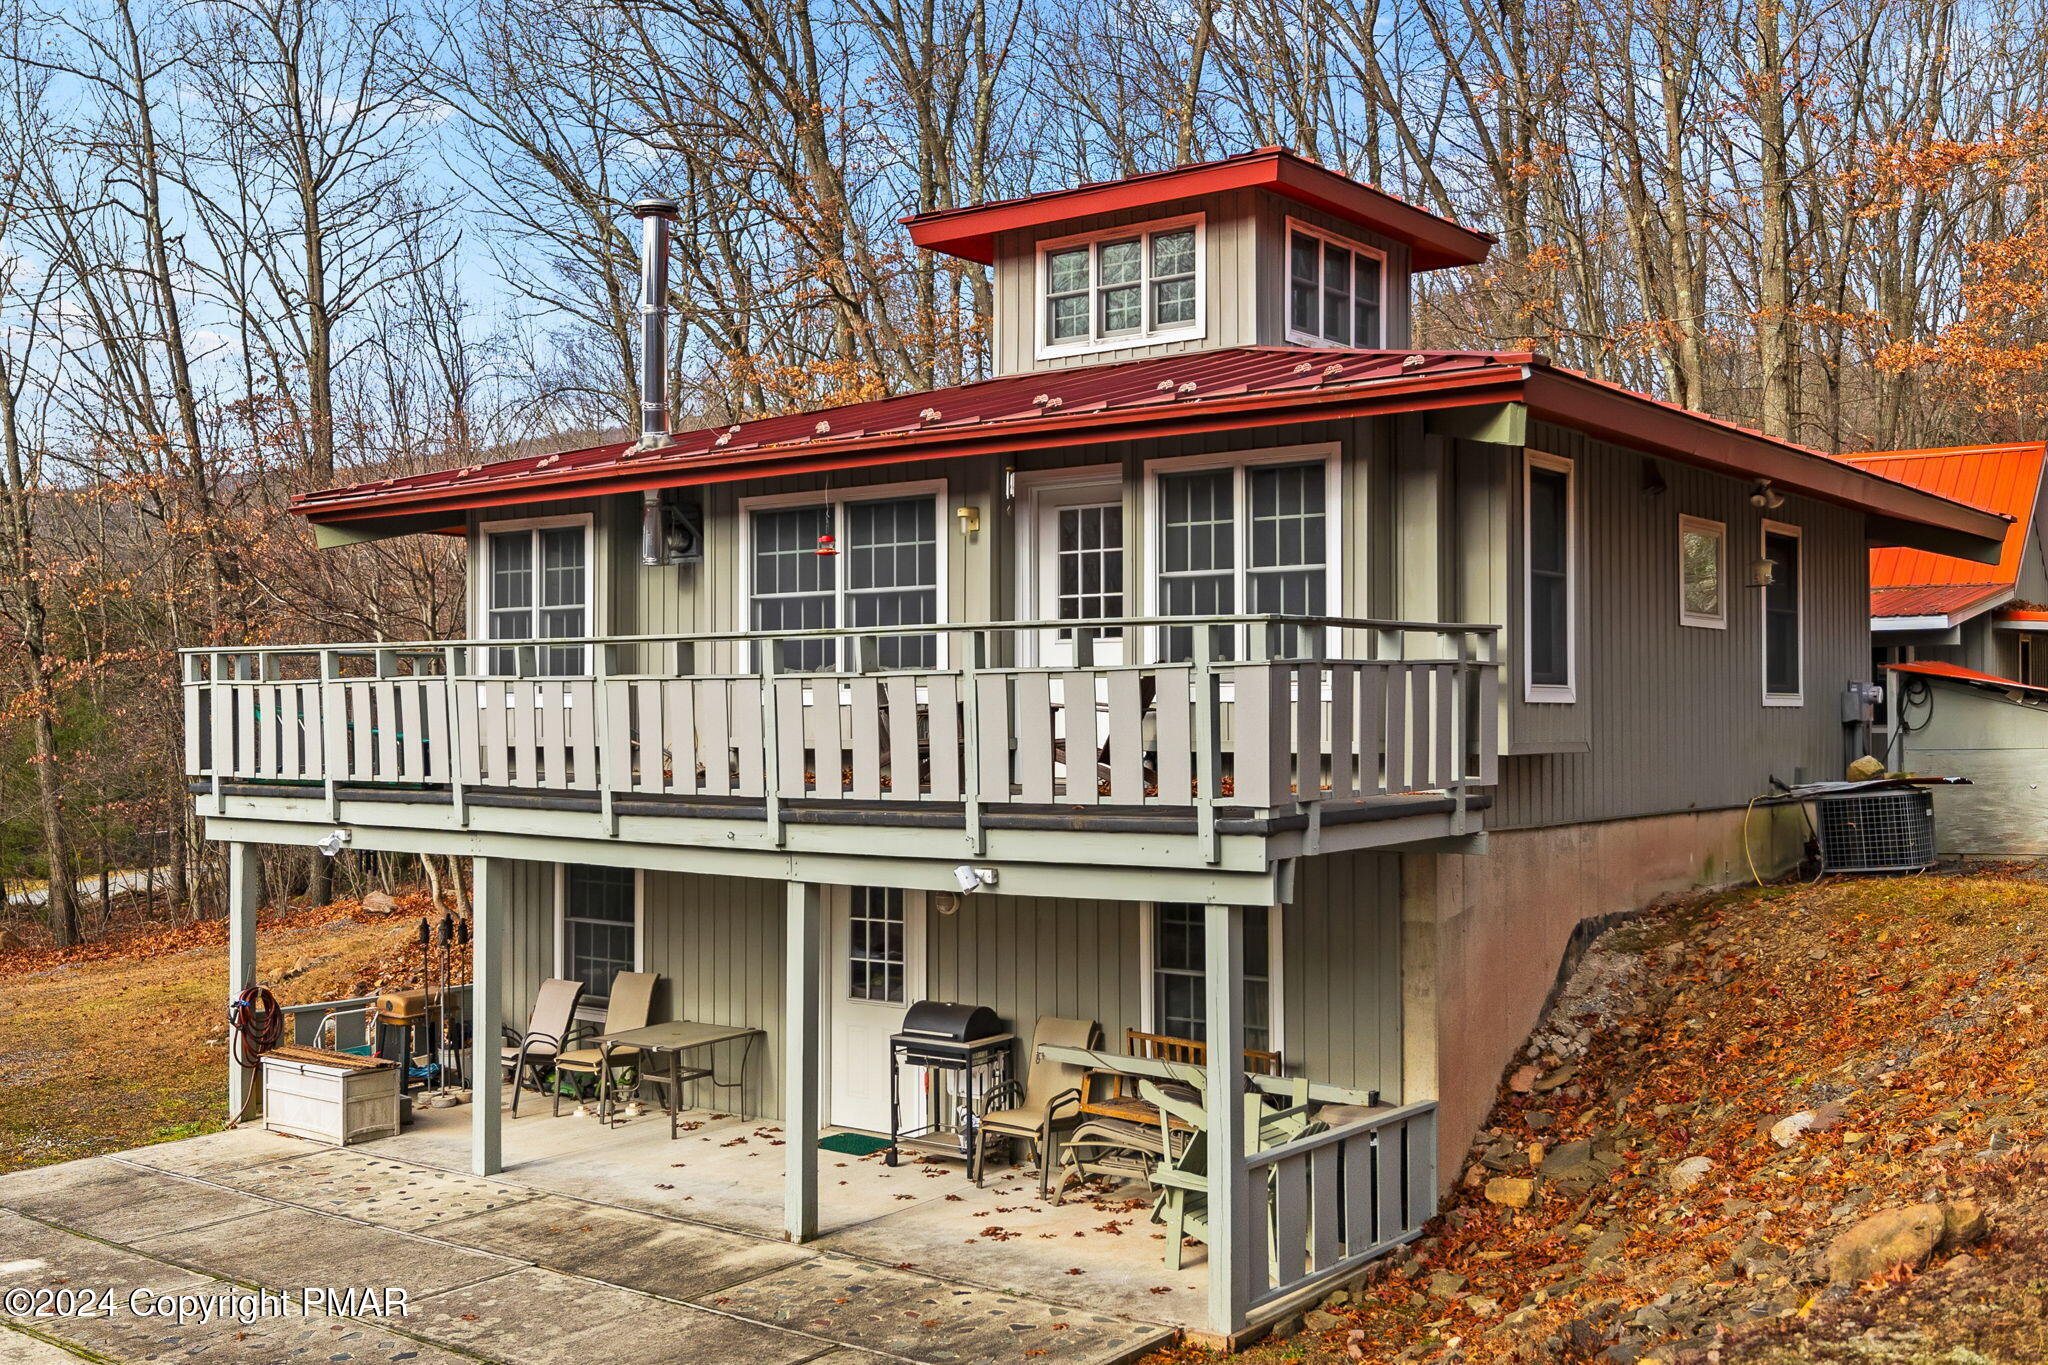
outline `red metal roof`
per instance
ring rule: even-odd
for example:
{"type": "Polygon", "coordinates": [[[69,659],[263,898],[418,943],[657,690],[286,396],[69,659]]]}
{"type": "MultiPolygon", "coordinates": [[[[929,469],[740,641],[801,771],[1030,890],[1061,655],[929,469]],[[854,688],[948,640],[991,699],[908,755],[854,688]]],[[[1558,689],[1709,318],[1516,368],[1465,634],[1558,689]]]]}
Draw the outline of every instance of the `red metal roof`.
{"type": "Polygon", "coordinates": [[[2048,696],[2048,687],[2041,687],[1943,662],[1921,661],[1886,665],[1892,671],[1917,675],[1942,678],[2007,690],[2020,690],[2048,696]]]}
{"type": "Polygon", "coordinates": [[[1284,148],[1267,147],[1221,160],[959,208],[937,210],[903,218],[916,245],[988,265],[994,262],[994,236],[1000,232],[1069,221],[1080,217],[1148,207],[1194,196],[1257,187],[1319,209],[1402,242],[1410,247],[1412,268],[1418,272],[1483,262],[1495,239],[1327,169],[1284,148]]]}
{"type": "Polygon", "coordinates": [[[299,496],[293,508],[318,523],[399,530],[458,529],[468,509],[933,459],[1057,448],[1090,442],[1226,431],[1280,423],[1519,403],[1533,416],[1734,477],[1770,480],[1777,488],[1864,511],[1891,534],[1910,526],[1915,543],[1932,538],[1961,553],[1995,545],[2005,525],[1990,514],[1867,473],[1834,458],[1556,367],[1530,353],[1365,351],[1287,346],[1234,348],[999,377],[977,383],[678,434],[670,444],[647,452],[624,443],[362,483],[299,496]]]}
{"type": "Polygon", "coordinates": [[[1947,617],[1964,619],[2008,594],[2010,585],[1995,584],[1964,584],[1885,588],[1873,588],[1870,595],[1872,616],[1878,618],[1947,617]]]}
{"type": "Polygon", "coordinates": [[[1969,614],[1973,609],[1993,604],[2015,587],[2039,493],[2048,444],[2033,442],[1874,453],[1842,457],[1861,468],[2010,518],[1997,565],[1976,563],[1922,550],[1898,548],[1872,550],[1870,566],[1873,617],[1969,614]]]}

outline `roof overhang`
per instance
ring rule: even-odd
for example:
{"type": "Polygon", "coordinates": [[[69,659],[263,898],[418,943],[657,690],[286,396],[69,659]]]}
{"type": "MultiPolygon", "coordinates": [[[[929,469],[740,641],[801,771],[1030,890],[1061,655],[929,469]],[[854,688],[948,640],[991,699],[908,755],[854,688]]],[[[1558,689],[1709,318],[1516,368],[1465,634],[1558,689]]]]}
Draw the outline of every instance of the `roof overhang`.
{"type": "Polygon", "coordinates": [[[913,215],[903,220],[917,246],[988,265],[994,264],[996,234],[1066,222],[1077,218],[1143,208],[1185,198],[1248,188],[1263,189],[1399,240],[1410,248],[1412,269],[1422,271],[1476,264],[1485,259],[1495,239],[1332,171],[1282,148],[1263,148],[1237,157],[1003,201],[913,215]]]}
{"type": "Polygon", "coordinates": [[[1536,366],[1527,382],[1527,401],[1533,415],[1630,447],[1644,450],[1736,478],[1770,481],[1772,488],[1859,510],[1868,515],[1870,543],[1909,546],[1982,563],[1997,563],[2008,523],[2003,517],[1866,472],[1839,460],[1727,424],[1703,420],[1699,414],[1567,371],[1536,366]]]}

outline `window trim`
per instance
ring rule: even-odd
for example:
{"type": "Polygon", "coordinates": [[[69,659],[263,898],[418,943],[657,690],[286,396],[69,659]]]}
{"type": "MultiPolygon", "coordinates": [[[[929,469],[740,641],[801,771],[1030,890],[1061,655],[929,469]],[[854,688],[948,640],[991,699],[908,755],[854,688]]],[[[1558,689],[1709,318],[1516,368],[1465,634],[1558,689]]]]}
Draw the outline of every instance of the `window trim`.
{"type": "MultiPolygon", "coordinates": [[[[1268,1026],[1269,1050],[1285,1057],[1285,961],[1282,953],[1284,906],[1276,904],[1264,907],[1246,906],[1245,909],[1264,908],[1267,914],[1269,1019],[1268,1026]]],[[[1155,1032],[1155,985],[1154,954],[1157,912],[1161,902],[1149,901],[1137,902],[1140,913],[1138,968],[1139,973],[1140,1031],[1155,1032]]]]}
{"type": "MultiPolygon", "coordinates": [[[[739,499],[736,506],[739,523],[739,552],[737,580],[737,619],[749,634],[757,633],[752,625],[752,517],[755,512],[827,503],[834,507],[835,538],[844,532],[840,509],[844,504],[931,496],[935,509],[935,616],[931,625],[936,636],[936,668],[946,668],[949,655],[949,634],[937,628],[949,624],[949,552],[951,509],[946,478],[758,495],[739,499]]],[[[835,575],[835,619],[842,627],[846,588],[843,574],[835,575]]],[[[874,634],[921,634],[923,630],[878,627],[874,634]]]]}
{"type": "MultiPolygon", "coordinates": [[[[554,951],[552,975],[557,979],[566,979],[568,964],[566,899],[566,870],[569,864],[557,861],[554,865],[553,886],[553,935],[554,951]]],[[[646,971],[645,899],[647,870],[639,867],[631,869],[634,875],[633,892],[633,972],[646,971]]],[[[606,1008],[579,1002],[576,1019],[602,1022],[606,1016],[606,1008]]],[[[586,866],[601,866],[601,864],[578,864],[586,866]]]]}
{"type": "MultiPolygon", "coordinates": [[[[1291,344],[1324,348],[1377,350],[1387,348],[1388,255],[1380,248],[1320,227],[1289,215],[1284,221],[1281,255],[1281,312],[1286,340],[1291,344]],[[1321,241],[1377,260],[1380,278],[1379,311],[1379,334],[1369,346],[1354,337],[1348,342],[1333,341],[1319,335],[1298,331],[1293,324],[1291,303],[1292,273],[1292,235],[1297,231],[1321,241]]],[[[1322,268],[1319,262],[1318,285],[1320,294],[1322,268]]],[[[1355,310],[1356,294],[1355,286],[1350,296],[1355,310]]]]}
{"type": "Polygon", "coordinates": [[[1206,254],[1206,213],[1197,212],[1040,240],[1034,244],[1033,297],[1035,358],[1043,359],[1137,348],[1161,343],[1204,339],[1207,334],[1206,298],[1209,269],[1206,254]],[[1092,248],[1097,243],[1136,235],[1146,244],[1144,278],[1146,326],[1136,332],[1104,336],[1098,334],[1095,272],[1097,256],[1092,248]],[[1162,329],[1151,327],[1151,281],[1149,242],[1152,234],[1192,226],[1195,232],[1195,313],[1193,323],[1162,329]],[[1049,336],[1049,254],[1087,244],[1090,248],[1090,334],[1085,338],[1057,342],[1049,336]]]}
{"type": "Polygon", "coordinates": [[[1677,520],[1678,536],[1675,549],[1678,574],[1679,619],[1682,626],[1726,630],[1728,623],[1728,564],[1726,522],[1680,513],[1677,520]],[[1712,534],[1716,539],[1718,572],[1720,588],[1718,611],[1712,614],[1696,612],[1687,607],[1685,589],[1684,537],[1689,533],[1712,534]]]}
{"type": "Polygon", "coordinates": [[[1522,675],[1524,700],[1527,704],[1571,704],[1576,702],[1578,620],[1581,583],[1579,511],[1575,460],[1530,448],[1524,449],[1521,495],[1521,647],[1518,652],[1522,675]],[[1534,470],[1539,468],[1566,475],[1566,683],[1541,685],[1533,680],[1533,595],[1530,590],[1533,574],[1533,550],[1531,530],[1531,490],[1534,470]]]}
{"type": "Polygon", "coordinates": [[[1805,665],[1805,637],[1808,618],[1805,599],[1806,578],[1804,560],[1803,527],[1764,518],[1760,524],[1757,546],[1759,558],[1768,558],[1768,539],[1773,535],[1790,537],[1796,544],[1798,574],[1795,586],[1796,640],[1799,691],[1795,693],[1774,693],[1769,690],[1769,615],[1767,599],[1769,585],[1758,585],[1760,686],[1762,705],[1776,708],[1797,708],[1805,706],[1804,689],[1807,676],[1805,665]]]}
{"type": "MultiPolygon", "coordinates": [[[[1323,462],[1325,479],[1325,615],[1335,618],[1345,617],[1344,554],[1350,511],[1342,495],[1342,443],[1331,441],[1292,446],[1261,448],[1147,460],[1143,467],[1141,506],[1145,616],[1162,616],[1158,561],[1163,537],[1159,534],[1160,476],[1224,468],[1233,469],[1233,508],[1238,515],[1239,549],[1233,564],[1235,615],[1250,614],[1244,610],[1249,537],[1248,521],[1242,515],[1247,508],[1246,472],[1256,465],[1323,462]]],[[[1147,662],[1158,662],[1161,631],[1147,628],[1142,652],[1147,662]]],[[[1334,631],[1327,647],[1335,648],[1334,631]]]]}
{"type": "MultiPolygon", "coordinates": [[[[597,561],[598,544],[593,513],[585,512],[477,522],[469,539],[471,640],[488,640],[491,605],[491,577],[487,551],[491,536],[518,531],[535,532],[569,526],[580,526],[584,535],[586,582],[586,636],[601,636],[605,604],[601,596],[605,575],[597,561]]],[[[482,645],[472,666],[481,672],[488,672],[490,645],[482,645]]],[[[572,676],[589,676],[591,659],[586,656],[584,672],[572,676]]],[[[539,608],[536,582],[536,625],[539,608]]],[[[539,560],[536,550],[535,568],[537,577],[539,560]]]]}

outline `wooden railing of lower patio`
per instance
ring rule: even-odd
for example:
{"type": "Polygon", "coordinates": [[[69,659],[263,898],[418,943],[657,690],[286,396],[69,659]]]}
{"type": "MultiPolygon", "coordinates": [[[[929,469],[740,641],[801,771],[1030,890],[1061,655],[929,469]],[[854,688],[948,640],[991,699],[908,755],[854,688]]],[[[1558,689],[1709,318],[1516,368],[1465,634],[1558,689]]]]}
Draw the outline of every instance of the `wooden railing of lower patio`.
{"type": "Polygon", "coordinates": [[[971,830],[991,806],[1101,807],[1191,813],[1212,838],[1217,810],[1326,809],[1410,793],[1464,794],[1495,781],[1499,682],[1494,627],[1302,616],[1134,618],[1087,624],[1037,622],[918,627],[914,634],[878,636],[870,630],[188,650],[184,655],[187,774],[220,782],[447,789],[458,806],[475,790],[594,796],[608,809],[618,800],[762,803],[772,827],[790,802],[956,807],[971,830]],[[1070,660],[1051,667],[1018,662],[1058,640],[1070,660]]]}

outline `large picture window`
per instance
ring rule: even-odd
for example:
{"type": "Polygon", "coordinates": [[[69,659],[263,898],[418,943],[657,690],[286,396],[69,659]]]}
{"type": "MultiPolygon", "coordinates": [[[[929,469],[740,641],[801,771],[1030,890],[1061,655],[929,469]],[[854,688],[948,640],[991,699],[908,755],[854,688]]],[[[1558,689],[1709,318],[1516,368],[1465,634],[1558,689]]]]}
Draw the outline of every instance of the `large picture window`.
{"type": "Polygon", "coordinates": [[[561,911],[563,976],[584,984],[583,1003],[601,1006],[607,1003],[615,976],[637,969],[636,875],[631,869],[570,865],[562,869],[561,911]]]}
{"type": "Polygon", "coordinates": [[[1537,702],[1573,701],[1574,677],[1576,522],[1574,502],[1574,468],[1571,461],[1535,452],[1526,453],[1524,493],[1524,563],[1526,700],[1537,702]]]}
{"type": "Polygon", "coordinates": [[[1040,244],[1039,253],[1042,290],[1041,350],[1104,348],[1199,334],[1202,324],[1201,287],[1202,219],[1195,217],[1134,226],[1040,244]]]}
{"type": "Polygon", "coordinates": [[[1762,554],[1771,564],[1770,580],[1763,588],[1763,642],[1765,702],[1771,705],[1799,705],[1803,702],[1802,655],[1802,591],[1801,534],[1796,527],[1767,522],[1763,526],[1762,554]]]}
{"type": "Polygon", "coordinates": [[[1384,284],[1384,258],[1377,252],[1306,227],[1291,220],[1288,225],[1288,338],[1300,344],[1377,348],[1383,345],[1382,303],[1384,284]]]}
{"type": "MultiPolygon", "coordinates": [[[[489,639],[526,641],[584,637],[590,633],[589,527],[585,518],[566,522],[550,522],[486,529],[483,537],[486,632],[489,639]]],[[[580,646],[554,646],[536,650],[534,667],[542,674],[558,676],[585,672],[585,649],[580,646]]],[[[490,671],[510,674],[519,668],[518,650],[494,649],[490,651],[490,671]]]]}
{"type": "MultiPolygon", "coordinates": [[[[750,553],[749,614],[752,629],[766,632],[927,625],[939,621],[940,550],[936,496],[861,498],[851,496],[822,502],[754,508],[749,514],[750,553]]],[[[784,670],[819,671],[855,666],[859,639],[873,639],[876,663],[883,668],[929,668],[938,664],[938,636],[926,632],[781,642],[776,665],[784,670]]]]}
{"type": "MultiPolygon", "coordinates": [[[[1151,907],[1148,997],[1152,1032],[1206,1042],[1206,938],[1205,907],[1199,904],[1161,903],[1151,907]]],[[[1245,1048],[1275,1052],[1272,913],[1265,907],[1246,907],[1244,914],[1244,968],[1245,1048]]]]}
{"type": "MultiPolygon", "coordinates": [[[[1160,472],[1157,479],[1157,612],[1167,616],[1256,614],[1327,615],[1331,609],[1333,576],[1329,460],[1280,457],[1214,467],[1160,472]]],[[[1162,631],[1161,652],[1165,659],[1186,660],[1194,651],[1193,628],[1170,627],[1162,631]]],[[[1300,654],[1313,644],[1311,633],[1289,626],[1272,643],[1277,653],[1300,654]]],[[[1235,657],[1246,645],[1235,628],[1218,628],[1212,646],[1217,658],[1235,657]]]]}

